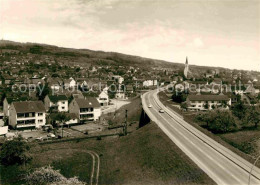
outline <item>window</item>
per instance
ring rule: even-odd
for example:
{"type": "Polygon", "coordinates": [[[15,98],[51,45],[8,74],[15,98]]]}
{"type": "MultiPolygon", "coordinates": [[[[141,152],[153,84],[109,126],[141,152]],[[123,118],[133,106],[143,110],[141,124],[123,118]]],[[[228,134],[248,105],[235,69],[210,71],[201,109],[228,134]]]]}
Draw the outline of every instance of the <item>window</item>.
{"type": "Polygon", "coordinates": [[[43,116],[43,113],[38,113],[38,116],[43,116]]]}
{"type": "Polygon", "coordinates": [[[63,109],[65,109],[64,105],[62,108],[63,109]]]}
{"type": "Polygon", "coordinates": [[[43,123],[43,121],[44,120],[40,119],[39,118],[38,123],[43,123]]]}
{"type": "Polygon", "coordinates": [[[62,102],[62,104],[65,104],[65,102],[62,102]]]}

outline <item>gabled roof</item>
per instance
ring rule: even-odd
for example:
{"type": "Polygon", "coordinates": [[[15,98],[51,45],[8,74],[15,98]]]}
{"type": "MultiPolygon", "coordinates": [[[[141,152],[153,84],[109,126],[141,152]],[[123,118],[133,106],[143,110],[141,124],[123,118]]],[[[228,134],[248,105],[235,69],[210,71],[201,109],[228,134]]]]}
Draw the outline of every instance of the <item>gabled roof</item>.
{"type": "Polygon", "coordinates": [[[186,98],[192,101],[227,101],[229,100],[228,96],[224,95],[190,95],[186,98]]]}
{"type": "Polygon", "coordinates": [[[84,98],[75,98],[75,100],[77,103],[80,109],[81,108],[99,108],[100,106],[100,105],[96,98],[92,97],[86,97],[84,98]]]}
{"type": "Polygon", "coordinates": [[[10,104],[13,102],[22,101],[26,101],[29,99],[26,97],[14,97],[16,98],[12,97],[6,97],[6,99],[9,105],[10,104]]]}
{"type": "Polygon", "coordinates": [[[50,101],[55,103],[59,101],[65,100],[69,100],[68,99],[65,95],[55,95],[53,96],[49,96],[50,101]]]}
{"type": "Polygon", "coordinates": [[[39,101],[25,101],[21,102],[13,102],[14,107],[17,113],[21,113],[36,112],[45,112],[45,108],[43,102],[39,101]]]}

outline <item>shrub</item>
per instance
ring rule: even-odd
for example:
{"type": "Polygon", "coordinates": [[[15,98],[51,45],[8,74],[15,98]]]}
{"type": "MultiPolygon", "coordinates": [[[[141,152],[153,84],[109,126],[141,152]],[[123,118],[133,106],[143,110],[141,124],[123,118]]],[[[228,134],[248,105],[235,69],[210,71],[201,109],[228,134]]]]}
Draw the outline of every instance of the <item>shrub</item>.
{"type": "Polygon", "coordinates": [[[56,185],[64,185],[62,184],[73,185],[75,184],[82,185],[86,184],[80,181],[79,181],[77,177],[70,178],[68,179],[61,174],[60,174],[59,170],[55,170],[50,166],[46,167],[42,167],[37,169],[31,173],[26,176],[25,179],[28,185],[41,185],[45,184],[56,185]]]}
{"type": "Polygon", "coordinates": [[[26,162],[30,160],[31,158],[31,156],[29,154],[30,146],[25,142],[21,136],[18,136],[20,137],[13,139],[15,140],[7,141],[5,142],[1,148],[0,157],[1,164],[6,165],[21,164],[26,162]]]}
{"type": "Polygon", "coordinates": [[[207,125],[207,129],[215,133],[224,133],[232,131],[235,131],[237,128],[238,127],[237,122],[235,118],[229,110],[219,110],[219,109],[217,110],[209,111],[205,113],[201,114],[199,114],[196,116],[196,120],[199,121],[205,122],[207,125]]]}

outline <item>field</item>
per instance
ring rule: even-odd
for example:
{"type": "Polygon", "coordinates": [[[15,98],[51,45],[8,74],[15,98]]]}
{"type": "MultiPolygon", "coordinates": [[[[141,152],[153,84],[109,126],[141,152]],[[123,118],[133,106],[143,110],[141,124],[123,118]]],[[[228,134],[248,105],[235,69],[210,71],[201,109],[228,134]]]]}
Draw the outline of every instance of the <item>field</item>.
{"type": "MultiPolygon", "coordinates": [[[[153,184],[215,184],[208,176],[185,155],[159,128],[155,123],[151,123],[143,127],[134,131],[126,136],[120,137],[110,137],[99,140],[95,139],[48,144],[42,145],[36,144],[32,147],[31,152],[33,159],[30,163],[24,166],[17,166],[1,167],[1,184],[20,184],[24,183],[21,179],[25,173],[38,167],[50,165],[59,170],[64,176],[69,177],[78,176],[80,180],[89,184],[92,162],[91,156],[86,153],[87,150],[94,151],[99,154],[101,162],[100,171],[99,184],[141,184],[139,185],[153,184]]],[[[140,112],[141,111],[140,98],[134,98],[131,103],[126,105],[119,110],[118,117],[114,118],[115,123],[121,123],[124,119],[124,111],[127,107],[129,111],[129,121],[135,121],[139,120],[140,112]]]]}
{"type": "Polygon", "coordinates": [[[42,166],[51,165],[56,169],[60,169],[62,174],[68,177],[78,176],[80,180],[89,183],[89,178],[92,159],[85,153],[86,149],[95,151],[99,154],[101,159],[100,184],[214,184],[214,182],[201,170],[159,129],[154,122],[125,137],[113,138],[109,138],[101,140],[86,140],[79,142],[71,142],[42,145],[37,145],[32,148],[33,159],[31,163],[25,167],[15,167],[1,168],[1,172],[2,184],[19,184],[19,179],[21,174],[20,170],[27,170],[42,166]]]}

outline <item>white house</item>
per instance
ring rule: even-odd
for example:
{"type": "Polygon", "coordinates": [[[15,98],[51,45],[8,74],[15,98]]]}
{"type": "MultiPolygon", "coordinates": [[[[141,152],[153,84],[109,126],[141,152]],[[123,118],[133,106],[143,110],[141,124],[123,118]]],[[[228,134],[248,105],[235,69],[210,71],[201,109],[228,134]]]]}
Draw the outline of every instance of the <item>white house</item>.
{"type": "Polygon", "coordinates": [[[109,98],[108,94],[104,91],[102,91],[99,95],[98,100],[101,106],[107,106],[109,102],[109,98]]]}
{"type": "Polygon", "coordinates": [[[230,107],[226,106],[223,105],[231,105],[231,98],[225,95],[189,95],[186,100],[187,104],[189,110],[212,110],[210,109],[221,107],[227,109],[230,107]]]}
{"type": "Polygon", "coordinates": [[[122,90],[117,90],[116,95],[115,93],[115,98],[118,99],[125,99],[126,97],[125,96],[125,92],[122,90]]]}
{"type": "Polygon", "coordinates": [[[143,86],[145,87],[156,86],[158,82],[156,81],[158,80],[147,80],[143,81],[143,86]]]}
{"type": "Polygon", "coordinates": [[[71,89],[76,87],[77,85],[76,81],[72,78],[64,80],[64,88],[67,89],[71,89]]]}
{"type": "Polygon", "coordinates": [[[117,83],[121,84],[124,80],[124,78],[118,75],[114,75],[113,77],[112,75],[112,80],[113,80],[117,83]]]}
{"type": "Polygon", "coordinates": [[[9,121],[9,125],[13,127],[18,129],[21,128],[41,128],[46,122],[46,113],[45,108],[43,102],[39,101],[26,101],[22,102],[12,102],[10,109],[9,121]]]}
{"type": "Polygon", "coordinates": [[[92,97],[86,97],[84,98],[77,98],[73,99],[71,103],[69,105],[69,112],[71,113],[75,113],[81,122],[88,121],[94,121],[98,120],[101,115],[101,107],[99,103],[96,98],[92,97]]]}
{"type": "Polygon", "coordinates": [[[68,98],[64,95],[55,95],[51,96],[47,95],[44,99],[44,103],[46,111],[47,111],[52,107],[58,111],[59,112],[68,112],[68,98]]]}

